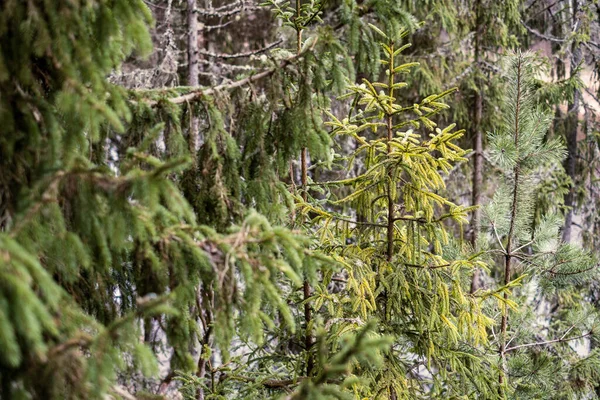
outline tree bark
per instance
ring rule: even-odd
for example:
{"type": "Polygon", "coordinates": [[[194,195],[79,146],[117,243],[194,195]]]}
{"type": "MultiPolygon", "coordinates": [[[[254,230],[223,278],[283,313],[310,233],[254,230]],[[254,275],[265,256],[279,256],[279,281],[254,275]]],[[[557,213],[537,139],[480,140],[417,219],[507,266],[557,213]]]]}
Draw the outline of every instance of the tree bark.
{"type": "MultiPolygon", "coordinates": [[[[309,378],[311,376],[314,368],[314,359],[311,353],[313,344],[313,338],[310,329],[310,325],[312,318],[312,311],[311,306],[307,300],[311,295],[311,288],[308,279],[305,279],[303,284],[304,308],[304,316],[306,327],[304,342],[306,352],[307,352],[306,374],[309,378]]],[[[301,170],[301,194],[304,201],[306,202],[308,198],[308,151],[306,147],[301,148],[301,158],[300,162],[301,170]]],[[[296,55],[299,56],[302,50],[302,37],[303,29],[299,25],[296,32],[297,35],[296,40],[297,48],[296,55]]],[[[300,0],[296,0],[296,18],[300,18],[302,1],[300,0]]],[[[293,167],[290,161],[290,167],[292,184],[294,180],[293,175],[293,167]]]]}
{"type": "MultiPolygon", "coordinates": [[[[188,86],[193,87],[199,86],[199,59],[198,36],[198,21],[196,0],[187,0],[188,43],[188,73],[187,80],[188,86]]],[[[192,105],[189,105],[190,129],[188,138],[190,151],[194,159],[196,159],[196,155],[199,145],[199,121],[193,114],[193,110],[192,105]]],[[[204,378],[206,371],[206,361],[204,357],[204,344],[206,344],[210,335],[210,330],[205,331],[205,337],[201,347],[197,365],[196,374],[199,378],[204,378]]],[[[197,393],[197,400],[204,400],[204,389],[198,386],[197,393]]],[[[201,313],[204,311],[199,308],[197,312],[201,313]]]]}
{"type": "MultiPolygon", "coordinates": [[[[520,166],[518,162],[513,171],[514,177],[513,196],[512,200],[509,231],[507,237],[507,241],[505,254],[504,277],[504,286],[509,284],[512,273],[512,263],[513,253],[512,243],[515,232],[515,228],[518,209],[518,199],[520,172],[520,166]]],[[[507,383],[506,364],[506,349],[508,325],[508,308],[506,303],[509,294],[505,291],[503,297],[505,301],[502,308],[499,354],[500,360],[499,386],[500,395],[504,398],[504,392],[503,385],[507,383]]],[[[515,136],[514,140],[516,152],[518,155],[520,127],[519,123],[521,108],[521,99],[522,59],[519,57],[517,76],[517,95],[515,113],[515,126],[514,128],[515,136]]]]}
{"type": "MultiPolygon", "coordinates": [[[[198,37],[198,22],[196,9],[197,7],[196,0],[187,0],[187,7],[188,33],[188,77],[187,75],[188,86],[195,87],[199,86],[199,60],[198,37]]],[[[190,104],[189,114],[190,112],[190,121],[189,144],[190,150],[194,158],[199,146],[199,123],[198,118],[194,117],[191,106],[190,104]]]]}
{"type": "MultiPolygon", "coordinates": [[[[563,241],[570,242],[572,237],[573,209],[575,202],[576,170],[577,146],[577,138],[579,123],[579,106],[581,93],[578,89],[574,89],[573,98],[573,102],[568,104],[567,127],[566,132],[567,158],[565,159],[564,166],[567,175],[571,178],[572,184],[564,199],[564,204],[567,208],[563,230],[563,241]]],[[[573,78],[577,76],[578,72],[577,68],[582,60],[582,51],[580,42],[574,41],[571,48],[572,52],[570,67],[570,76],[573,78]]],[[[572,0],[571,8],[572,14],[573,32],[577,31],[581,22],[579,14],[581,10],[580,0],[572,0]]]]}
{"type": "MultiPolygon", "coordinates": [[[[483,142],[481,126],[483,107],[483,82],[479,73],[479,64],[481,60],[481,42],[484,31],[484,27],[482,21],[481,0],[477,0],[476,4],[475,51],[475,67],[476,75],[475,79],[476,89],[474,95],[473,124],[473,138],[474,158],[472,188],[472,205],[478,207],[473,213],[471,224],[471,242],[474,249],[476,249],[476,243],[478,238],[480,227],[481,211],[479,207],[481,203],[481,197],[483,177],[483,142]]],[[[475,269],[471,284],[471,294],[477,290],[479,283],[480,269],[475,269]]]]}
{"type": "MultiPolygon", "coordinates": [[[[392,194],[392,188],[396,183],[393,174],[392,166],[390,164],[388,172],[387,193],[388,206],[387,225],[387,261],[391,263],[394,256],[394,240],[395,218],[395,200],[392,194]]],[[[389,43],[391,55],[389,63],[389,78],[388,82],[389,90],[389,98],[394,99],[394,71],[395,67],[394,62],[394,43],[389,43]]],[[[391,144],[393,137],[393,114],[389,113],[386,116],[386,142],[388,159],[391,157],[392,149],[391,144]]],[[[384,299],[384,320],[387,320],[388,308],[388,296],[385,289],[383,293],[384,299]]],[[[393,386],[390,386],[390,400],[397,400],[397,394],[393,386]]]]}

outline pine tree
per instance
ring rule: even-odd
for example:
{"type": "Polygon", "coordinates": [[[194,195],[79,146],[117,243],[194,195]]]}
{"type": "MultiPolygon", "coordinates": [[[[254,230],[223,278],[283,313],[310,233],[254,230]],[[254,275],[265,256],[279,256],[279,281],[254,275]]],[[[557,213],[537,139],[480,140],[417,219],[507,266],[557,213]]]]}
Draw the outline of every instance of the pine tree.
{"type": "Polygon", "coordinates": [[[591,255],[572,245],[560,242],[561,216],[548,213],[543,216],[540,223],[533,228],[535,191],[539,181],[539,170],[558,166],[566,154],[560,139],[546,137],[552,118],[536,104],[534,77],[536,64],[530,54],[518,53],[508,59],[507,71],[508,89],[503,113],[504,121],[490,137],[490,158],[501,175],[501,181],[492,200],[484,212],[490,229],[489,236],[494,246],[487,250],[501,266],[502,286],[514,288],[512,293],[505,289],[500,307],[501,317],[495,339],[498,345],[500,394],[504,397],[519,398],[583,398],[591,395],[598,378],[593,371],[598,362],[597,352],[580,357],[573,346],[583,339],[596,340],[598,316],[594,309],[580,299],[577,286],[597,274],[597,262],[591,255]]]}

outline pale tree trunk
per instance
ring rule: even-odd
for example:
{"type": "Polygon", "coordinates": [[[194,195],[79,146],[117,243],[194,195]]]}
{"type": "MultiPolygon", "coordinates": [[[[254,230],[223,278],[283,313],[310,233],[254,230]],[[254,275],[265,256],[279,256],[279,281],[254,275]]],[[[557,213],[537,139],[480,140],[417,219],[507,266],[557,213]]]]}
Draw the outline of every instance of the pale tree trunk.
{"type": "MultiPolygon", "coordinates": [[[[187,0],[188,45],[188,71],[187,82],[188,86],[193,87],[199,86],[199,73],[198,30],[198,20],[196,0],[187,0]]],[[[189,105],[190,127],[188,141],[191,154],[195,160],[199,144],[199,123],[198,118],[193,115],[193,110],[191,105],[189,105]]],[[[202,346],[198,360],[196,375],[202,379],[206,373],[206,364],[204,356],[204,346],[202,346]]],[[[198,386],[197,393],[197,400],[204,400],[204,389],[198,386]]],[[[198,309],[197,312],[202,313],[203,309],[198,309]]],[[[206,343],[209,338],[205,338],[206,343]]]]}
{"type": "MultiPolygon", "coordinates": [[[[197,8],[196,0],[187,0],[188,44],[188,75],[187,80],[188,86],[197,87],[199,84],[199,53],[198,45],[199,41],[198,32],[198,18],[196,10],[197,8]]],[[[190,110],[190,121],[189,144],[190,150],[194,158],[199,146],[199,121],[193,114],[191,107],[190,110]]]]}
{"type": "MultiPolygon", "coordinates": [[[[570,242],[572,236],[573,208],[575,204],[576,165],[577,151],[577,142],[580,95],[580,91],[575,89],[573,95],[573,102],[568,105],[567,125],[566,130],[567,157],[564,164],[565,171],[572,181],[572,185],[564,199],[564,204],[568,209],[565,218],[562,237],[565,242],[570,242]]],[[[571,77],[575,77],[578,73],[577,68],[582,60],[582,53],[581,44],[576,40],[572,45],[572,51],[570,67],[570,73],[571,77]]],[[[573,31],[577,31],[581,22],[579,14],[581,10],[580,0],[572,0],[572,13],[573,31]]]]}

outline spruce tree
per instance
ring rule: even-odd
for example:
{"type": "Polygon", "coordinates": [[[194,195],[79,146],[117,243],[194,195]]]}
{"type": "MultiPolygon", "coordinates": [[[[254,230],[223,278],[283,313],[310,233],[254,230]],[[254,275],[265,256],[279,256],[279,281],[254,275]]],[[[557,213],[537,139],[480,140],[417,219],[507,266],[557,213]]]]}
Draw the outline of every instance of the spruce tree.
{"type": "MultiPolygon", "coordinates": [[[[596,272],[594,258],[556,240],[560,219],[547,212],[560,210],[539,167],[558,177],[561,146],[545,133],[549,117],[534,110],[534,104],[553,105],[573,89],[573,81],[554,86],[531,80],[529,56],[523,57],[524,73],[512,61],[513,78],[502,125],[493,112],[470,118],[468,101],[448,88],[457,84],[485,109],[494,109],[501,85],[480,72],[502,70],[484,63],[494,49],[515,45],[509,29],[515,20],[517,2],[382,1],[270,0],[262,7],[248,1],[94,0],[61,2],[5,1],[0,6],[0,262],[0,398],[171,398],[178,389],[185,399],[478,398],[587,398],[599,387],[597,350],[580,357],[571,345],[596,341],[596,312],[586,302],[587,279],[596,272]],[[485,210],[491,230],[473,246],[463,238],[463,228],[473,208],[461,205],[460,167],[468,153],[459,146],[466,139],[450,120],[465,128],[499,125],[486,156],[495,163],[488,186],[501,182],[497,196],[485,210]],[[473,270],[486,267],[491,266],[486,287],[469,292],[473,270]],[[471,48],[465,45],[474,37],[479,58],[470,70],[471,48]],[[145,62],[153,43],[163,45],[145,62]],[[476,2],[475,27],[468,23],[476,2]],[[446,33],[451,41],[437,47],[446,33]]],[[[547,6],[536,1],[523,12],[547,6]]]]}
{"type": "MultiPolygon", "coordinates": [[[[105,77],[136,49],[147,53],[150,45],[147,29],[152,19],[143,1],[3,2],[0,11],[0,118],[5,128],[0,138],[1,190],[0,268],[4,280],[0,290],[0,393],[3,398],[28,397],[54,399],[102,398],[106,395],[121,396],[129,390],[143,389],[146,381],[136,378],[140,372],[152,377],[158,371],[154,353],[166,346],[172,372],[164,381],[172,380],[176,370],[197,372],[216,351],[225,364],[229,360],[232,338],[260,345],[278,325],[286,335],[295,333],[295,314],[286,299],[300,284],[305,269],[314,270],[329,262],[326,257],[310,251],[307,237],[272,223],[265,217],[243,206],[264,194],[285,197],[288,191],[274,178],[261,183],[249,178],[243,192],[237,171],[242,168],[260,170],[252,155],[271,154],[268,147],[246,145],[241,148],[251,154],[240,161],[240,148],[224,126],[223,114],[205,90],[201,103],[190,105],[191,100],[181,101],[182,90],[161,92],[127,91],[110,83],[105,77]],[[193,113],[209,123],[202,125],[205,142],[196,155],[190,152],[183,127],[193,113]],[[199,338],[211,337],[217,344],[203,340],[199,356],[194,353],[199,338]]],[[[268,118],[251,112],[261,103],[251,103],[242,114],[267,130],[268,118]]],[[[276,152],[266,160],[268,166],[287,164],[290,156],[276,152]]],[[[294,60],[275,61],[270,74],[276,74],[294,60]]],[[[206,368],[213,379],[217,367],[206,368]]],[[[258,209],[265,202],[254,202],[258,209]]],[[[271,210],[276,217],[282,210],[271,210]]]]}
{"type": "Polygon", "coordinates": [[[315,309],[320,311],[332,338],[373,319],[377,321],[378,333],[394,340],[382,365],[356,368],[352,371],[359,381],[352,389],[356,397],[383,399],[450,397],[460,395],[494,398],[496,384],[486,372],[486,361],[478,356],[488,339],[487,330],[494,321],[483,312],[484,299],[498,294],[492,291],[474,296],[469,294],[470,276],[474,268],[484,266],[467,245],[451,236],[446,224],[465,224],[471,208],[454,204],[443,197],[444,182],[442,175],[449,172],[453,165],[464,161],[464,151],[454,143],[464,134],[452,124],[440,129],[431,118],[448,107],[441,100],[453,91],[428,96],[417,103],[404,106],[397,101],[400,92],[408,89],[402,78],[417,65],[400,63],[402,51],[410,45],[401,43],[408,31],[386,33],[372,25],[373,31],[380,37],[385,76],[383,81],[373,83],[365,79],[362,84],[350,86],[350,93],[343,97],[354,99],[348,117],[342,119],[330,114],[333,136],[356,141],[356,152],[336,160],[350,172],[357,163],[361,171],[356,177],[313,184],[326,189],[324,199],[315,202],[301,202],[301,209],[306,217],[312,215],[316,235],[321,237],[321,246],[345,267],[341,275],[326,275],[314,293],[315,309]],[[342,282],[336,291],[330,292],[327,286],[342,282]]]}

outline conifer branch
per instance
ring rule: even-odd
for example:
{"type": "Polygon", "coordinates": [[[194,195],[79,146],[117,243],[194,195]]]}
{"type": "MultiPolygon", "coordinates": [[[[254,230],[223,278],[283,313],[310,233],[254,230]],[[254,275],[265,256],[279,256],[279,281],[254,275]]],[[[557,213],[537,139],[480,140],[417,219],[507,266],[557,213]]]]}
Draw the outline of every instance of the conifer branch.
{"type": "Polygon", "coordinates": [[[138,308],[134,311],[116,320],[101,331],[99,335],[93,336],[83,332],[80,332],[72,338],[55,346],[48,351],[47,358],[55,357],[74,348],[89,348],[90,345],[101,338],[107,338],[114,339],[118,334],[122,327],[135,319],[143,316],[157,306],[164,304],[169,295],[153,298],[139,298],[137,302],[138,308]]]}
{"type": "Polygon", "coordinates": [[[332,325],[337,323],[344,322],[355,324],[359,326],[363,326],[366,323],[359,318],[333,318],[329,320],[328,320],[324,328],[326,331],[330,329],[332,325]]]}
{"type": "Polygon", "coordinates": [[[51,179],[47,187],[40,196],[40,200],[34,203],[27,211],[24,217],[16,222],[10,231],[10,235],[14,237],[18,235],[21,230],[33,219],[45,204],[55,201],[56,196],[60,182],[65,174],[63,171],[59,171],[51,179]]]}
{"type": "Polygon", "coordinates": [[[491,225],[495,236],[498,243],[502,250],[505,255],[507,252],[498,233],[497,229],[494,223],[492,221],[491,225]]]}
{"type": "Polygon", "coordinates": [[[225,18],[234,16],[243,12],[248,11],[260,10],[262,7],[254,6],[246,6],[243,1],[238,1],[233,3],[224,5],[220,7],[207,9],[197,9],[196,13],[205,17],[214,18],[225,18]]]}
{"type": "Polygon", "coordinates": [[[332,214],[331,217],[332,218],[339,221],[347,222],[353,224],[364,226],[379,227],[387,227],[387,225],[386,224],[374,223],[375,222],[361,221],[353,220],[348,218],[340,217],[332,214]]]}
{"type": "Polygon", "coordinates": [[[530,343],[515,346],[506,348],[505,351],[507,353],[516,350],[524,348],[532,347],[543,346],[556,343],[563,343],[581,339],[591,336],[594,332],[592,330],[584,334],[578,336],[567,338],[563,336],[559,338],[540,342],[530,343]]]}
{"type": "Polygon", "coordinates": [[[594,264],[593,266],[585,268],[580,270],[563,272],[564,271],[556,271],[555,268],[561,264],[565,264],[574,260],[565,260],[556,264],[551,268],[545,268],[540,264],[535,262],[530,259],[525,257],[518,253],[514,252],[513,251],[512,256],[523,262],[536,267],[539,268],[542,273],[546,273],[553,276],[559,275],[560,276],[569,276],[581,274],[591,271],[600,267],[600,265],[594,264]]]}
{"type": "Polygon", "coordinates": [[[203,25],[199,28],[199,32],[202,32],[206,33],[211,32],[215,30],[220,30],[227,27],[235,22],[235,20],[229,20],[229,21],[222,23],[214,25],[203,25]]]}
{"type": "Polygon", "coordinates": [[[218,54],[202,50],[198,50],[198,54],[204,55],[211,58],[230,59],[245,58],[250,57],[269,51],[283,42],[283,39],[280,39],[263,47],[255,50],[246,52],[231,54],[218,54]]]}
{"type": "Polygon", "coordinates": [[[525,21],[521,19],[521,23],[524,28],[529,32],[538,37],[544,40],[557,43],[562,43],[566,42],[566,40],[543,34],[527,25],[525,21]]]}
{"type": "Polygon", "coordinates": [[[408,263],[403,263],[403,265],[408,266],[406,267],[425,269],[436,269],[443,268],[451,266],[451,264],[450,263],[446,263],[441,265],[420,265],[408,263]]]}
{"type": "Polygon", "coordinates": [[[585,88],[586,93],[592,97],[596,102],[599,106],[600,104],[600,100],[589,88],[585,88]]]}
{"type": "Polygon", "coordinates": [[[83,348],[88,346],[92,342],[94,338],[89,335],[84,333],[80,333],[80,334],[66,341],[59,344],[52,348],[48,351],[47,358],[50,359],[54,357],[69,351],[74,348],[83,348]]]}
{"type": "Polygon", "coordinates": [[[113,385],[110,390],[118,397],[109,396],[114,399],[125,400],[138,400],[138,398],[127,391],[123,386],[119,385],[113,385]]]}
{"type": "MultiPolygon", "coordinates": [[[[188,93],[184,95],[169,98],[165,98],[164,101],[167,101],[173,104],[181,104],[201,100],[204,96],[209,96],[222,91],[228,91],[242,87],[268,77],[274,74],[280,70],[292,64],[299,59],[306,53],[313,50],[317,41],[315,40],[311,47],[300,53],[289,57],[279,62],[279,64],[275,67],[267,69],[255,74],[234,82],[227,84],[223,84],[212,87],[202,88],[194,88],[188,93]]],[[[158,100],[144,100],[144,102],[150,106],[156,106],[161,102],[158,100]]]]}
{"type": "Polygon", "coordinates": [[[559,271],[555,271],[552,267],[551,269],[543,270],[544,273],[547,273],[553,276],[557,275],[568,276],[582,274],[598,268],[598,265],[594,265],[592,266],[581,270],[565,272],[559,271]]]}

